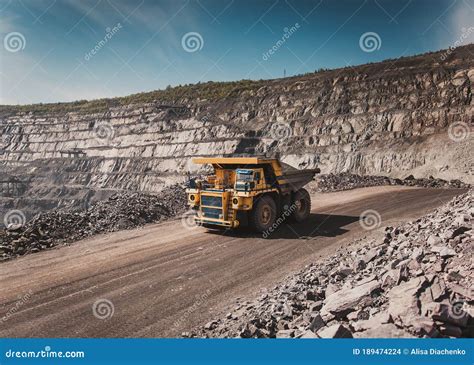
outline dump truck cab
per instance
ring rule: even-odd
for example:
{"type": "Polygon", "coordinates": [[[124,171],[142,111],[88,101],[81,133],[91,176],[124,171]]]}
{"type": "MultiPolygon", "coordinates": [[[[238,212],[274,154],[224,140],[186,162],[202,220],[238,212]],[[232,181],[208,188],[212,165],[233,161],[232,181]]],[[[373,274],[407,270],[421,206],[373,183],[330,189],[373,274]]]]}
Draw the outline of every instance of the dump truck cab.
{"type": "Polygon", "coordinates": [[[224,157],[220,158],[194,158],[193,162],[199,164],[211,164],[215,171],[201,180],[197,180],[190,184],[187,190],[189,204],[196,212],[195,220],[197,224],[209,227],[220,227],[235,228],[242,225],[249,225],[257,231],[262,232],[273,226],[279,217],[286,213],[288,217],[298,221],[305,219],[309,215],[310,207],[309,194],[302,187],[311,180],[319,170],[298,170],[284,165],[277,159],[273,159],[254,157],[224,157]],[[290,212],[286,211],[290,208],[290,212]]]}
{"type": "Polygon", "coordinates": [[[267,185],[263,168],[257,168],[253,169],[245,168],[238,168],[235,172],[235,183],[234,188],[236,192],[249,192],[255,190],[259,190],[266,189],[267,185]]]}

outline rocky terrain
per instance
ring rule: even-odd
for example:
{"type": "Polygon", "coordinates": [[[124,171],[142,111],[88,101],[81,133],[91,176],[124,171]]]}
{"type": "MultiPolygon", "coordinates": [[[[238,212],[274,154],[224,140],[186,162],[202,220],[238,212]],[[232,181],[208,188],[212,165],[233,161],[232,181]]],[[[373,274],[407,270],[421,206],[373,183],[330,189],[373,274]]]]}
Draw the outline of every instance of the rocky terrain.
{"type": "MultiPolygon", "coordinates": [[[[473,228],[474,214],[473,201],[474,191],[458,196],[432,213],[398,227],[385,227],[383,238],[375,239],[365,238],[348,246],[333,256],[310,265],[261,295],[258,299],[250,301],[238,300],[225,316],[212,321],[192,333],[184,333],[183,336],[263,338],[273,337],[280,338],[405,337],[474,337],[474,321],[473,228]]],[[[369,227],[371,217],[367,216],[360,221],[369,227]]]]}
{"type": "Polygon", "coordinates": [[[159,222],[184,212],[186,208],[187,198],[183,188],[177,185],[165,189],[157,195],[152,195],[140,193],[117,193],[111,196],[107,200],[101,201],[84,210],[77,211],[70,209],[57,209],[39,214],[25,224],[21,223],[8,225],[5,229],[0,230],[0,261],[6,260],[29,253],[33,253],[62,244],[72,242],[96,234],[133,228],[152,222],[159,222]]]}
{"type": "Polygon", "coordinates": [[[473,182],[473,111],[472,84],[474,80],[474,45],[455,48],[445,60],[442,51],[366,65],[313,73],[284,79],[189,85],[121,98],[66,103],[19,106],[0,106],[0,128],[2,135],[0,150],[0,217],[10,210],[19,208],[29,219],[39,212],[55,208],[84,207],[122,191],[158,192],[166,186],[183,181],[185,172],[196,172],[190,157],[248,153],[255,154],[280,154],[284,161],[298,168],[320,167],[324,174],[346,172],[367,175],[382,175],[402,179],[411,174],[419,178],[435,177],[447,180],[458,179],[468,183],[473,182]]]}
{"type": "Polygon", "coordinates": [[[316,176],[315,183],[310,185],[310,190],[321,192],[330,192],[348,190],[358,188],[374,186],[395,185],[436,188],[469,188],[470,184],[463,183],[462,181],[455,179],[448,181],[441,179],[437,179],[433,177],[416,179],[412,174],[403,179],[393,178],[385,176],[380,176],[360,175],[348,173],[341,173],[339,174],[327,174],[316,176]]]}

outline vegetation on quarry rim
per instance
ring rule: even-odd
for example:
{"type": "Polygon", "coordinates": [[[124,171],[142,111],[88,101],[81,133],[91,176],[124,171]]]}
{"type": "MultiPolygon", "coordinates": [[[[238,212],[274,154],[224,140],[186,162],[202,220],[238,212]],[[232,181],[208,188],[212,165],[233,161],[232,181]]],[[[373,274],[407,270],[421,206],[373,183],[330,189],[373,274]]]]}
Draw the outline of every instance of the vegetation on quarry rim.
{"type": "Polygon", "coordinates": [[[446,50],[425,53],[420,55],[407,56],[396,59],[388,59],[381,62],[355,66],[348,66],[337,69],[319,69],[312,73],[271,80],[244,80],[225,82],[216,82],[210,81],[203,83],[180,85],[173,87],[169,86],[165,89],[138,93],[126,96],[91,100],[82,100],[70,102],[46,103],[23,105],[0,105],[0,116],[18,113],[31,113],[38,114],[74,112],[81,113],[98,113],[105,112],[112,108],[135,104],[137,105],[155,102],[173,104],[184,104],[192,100],[204,102],[220,100],[252,93],[265,86],[270,86],[276,82],[289,82],[309,80],[313,75],[323,79],[342,75],[341,70],[346,74],[363,75],[368,78],[377,78],[389,76],[391,70],[397,75],[418,69],[428,68],[435,69],[441,72],[449,72],[454,70],[452,62],[470,62],[470,50],[474,48],[474,43],[466,46],[456,48],[443,62],[440,57],[446,50]]]}

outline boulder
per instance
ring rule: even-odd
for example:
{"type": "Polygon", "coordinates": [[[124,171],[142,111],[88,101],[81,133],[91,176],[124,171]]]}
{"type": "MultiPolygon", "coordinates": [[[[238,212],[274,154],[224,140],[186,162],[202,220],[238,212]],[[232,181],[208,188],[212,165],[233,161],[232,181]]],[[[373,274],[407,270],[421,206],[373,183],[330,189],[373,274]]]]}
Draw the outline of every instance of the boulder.
{"type": "Polygon", "coordinates": [[[320,338],[352,338],[352,332],[346,327],[340,324],[335,324],[328,327],[326,327],[322,329],[317,333],[320,338]]]}
{"type": "Polygon", "coordinates": [[[320,314],[317,314],[313,319],[310,324],[308,328],[314,332],[316,332],[325,326],[325,323],[323,319],[320,314]]]}
{"type": "Polygon", "coordinates": [[[285,330],[279,330],[276,334],[276,338],[290,338],[294,337],[295,330],[293,329],[289,329],[285,330]]]}
{"type": "Polygon", "coordinates": [[[363,320],[355,322],[352,325],[355,331],[359,332],[378,327],[380,325],[389,323],[392,321],[390,316],[388,313],[384,312],[383,313],[379,313],[371,317],[367,320],[363,320]]]}
{"type": "Polygon", "coordinates": [[[371,294],[382,286],[380,284],[376,279],[369,282],[355,287],[351,289],[343,289],[336,292],[327,297],[324,301],[324,304],[321,310],[321,313],[330,313],[336,316],[343,316],[355,310],[357,306],[366,305],[372,302],[371,294]]]}
{"type": "Polygon", "coordinates": [[[442,258],[446,258],[451,257],[456,255],[456,252],[452,249],[447,247],[443,247],[440,251],[439,254],[442,258]]]}
{"type": "Polygon", "coordinates": [[[427,241],[428,245],[433,246],[438,245],[442,243],[442,239],[438,236],[433,234],[429,236],[427,241]]]}
{"type": "Polygon", "coordinates": [[[409,325],[411,319],[418,317],[419,313],[418,298],[418,294],[423,286],[427,283],[426,277],[422,276],[420,277],[413,278],[406,282],[396,286],[391,289],[387,296],[389,304],[388,311],[395,323],[403,325],[409,325]]]}
{"type": "Polygon", "coordinates": [[[382,324],[376,327],[368,329],[362,332],[355,333],[353,337],[360,338],[410,338],[415,336],[391,323],[386,324],[382,324]]]}
{"type": "Polygon", "coordinates": [[[306,330],[300,337],[301,338],[318,338],[318,337],[314,332],[310,330],[306,330]]]}
{"type": "Polygon", "coordinates": [[[435,320],[448,323],[457,326],[462,327],[466,327],[470,318],[472,318],[469,313],[464,310],[461,302],[449,304],[447,303],[435,303],[431,308],[432,313],[431,317],[435,320]]]}

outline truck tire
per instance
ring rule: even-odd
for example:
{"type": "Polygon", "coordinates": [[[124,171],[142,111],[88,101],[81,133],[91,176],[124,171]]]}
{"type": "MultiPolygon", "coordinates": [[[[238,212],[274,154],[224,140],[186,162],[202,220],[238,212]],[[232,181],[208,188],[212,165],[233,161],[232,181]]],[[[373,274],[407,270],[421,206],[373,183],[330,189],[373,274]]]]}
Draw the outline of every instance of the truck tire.
{"type": "Polygon", "coordinates": [[[252,228],[256,231],[261,233],[269,229],[274,223],[276,219],[276,204],[273,198],[269,196],[263,196],[257,200],[252,210],[249,215],[249,223],[252,228]]]}
{"type": "Polygon", "coordinates": [[[301,187],[294,195],[291,208],[294,209],[291,215],[291,219],[296,222],[301,222],[305,220],[309,217],[311,209],[311,201],[310,196],[307,190],[301,187]]]}

